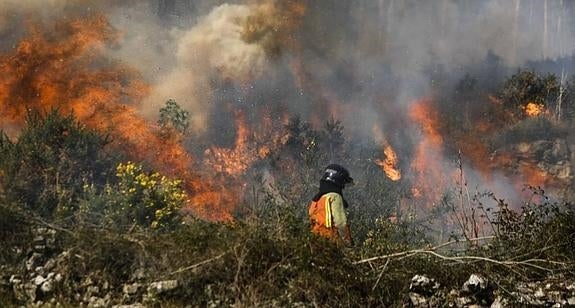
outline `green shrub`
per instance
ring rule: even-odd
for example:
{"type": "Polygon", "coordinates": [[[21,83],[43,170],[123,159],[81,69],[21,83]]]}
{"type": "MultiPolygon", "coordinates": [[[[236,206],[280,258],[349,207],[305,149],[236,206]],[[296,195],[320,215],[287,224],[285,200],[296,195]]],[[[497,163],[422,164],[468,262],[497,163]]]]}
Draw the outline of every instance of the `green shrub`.
{"type": "Polygon", "coordinates": [[[125,229],[136,226],[145,228],[160,229],[170,229],[181,222],[180,210],[187,201],[187,196],[181,187],[181,181],[170,179],[155,172],[145,172],[143,167],[131,162],[125,164],[121,163],[116,167],[116,182],[112,184],[106,184],[102,192],[93,185],[85,185],[86,194],[80,203],[80,211],[83,218],[99,224],[103,223],[125,229]]]}
{"type": "Polygon", "coordinates": [[[160,117],[158,123],[162,129],[173,129],[183,134],[187,132],[189,125],[189,112],[182,109],[177,103],[174,99],[170,99],[166,102],[164,107],[160,109],[160,117]]]}
{"type": "Polygon", "coordinates": [[[572,204],[565,203],[551,202],[542,189],[531,187],[534,199],[540,199],[540,202],[528,202],[522,206],[520,211],[513,210],[502,200],[498,200],[498,206],[493,223],[496,240],[490,244],[490,248],[494,249],[496,253],[511,258],[521,256],[525,258],[534,257],[541,259],[575,262],[575,214],[572,204]]]}
{"type": "Polygon", "coordinates": [[[523,112],[522,108],[529,103],[542,104],[549,110],[553,110],[556,102],[561,90],[561,83],[557,76],[550,74],[542,76],[535,72],[531,71],[519,71],[505,81],[500,91],[499,96],[505,104],[506,108],[515,118],[520,119],[527,117],[523,112]]]}
{"type": "Polygon", "coordinates": [[[74,211],[78,200],[82,193],[82,185],[87,182],[102,184],[106,182],[113,165],[113,158],[103,150],[108,141],[95,131],[88,129],[77,123],[72,116],[62,116],[55,110],[45,116],[35,113],[29,114],[27,124],[16,141],[12,141],[6,136],[0,137],[0,191],[4,191],[7,202],[19,203],[38,214],[45,217],[51,217],[57,213],[63,216],[68,216],[74,211]]]}

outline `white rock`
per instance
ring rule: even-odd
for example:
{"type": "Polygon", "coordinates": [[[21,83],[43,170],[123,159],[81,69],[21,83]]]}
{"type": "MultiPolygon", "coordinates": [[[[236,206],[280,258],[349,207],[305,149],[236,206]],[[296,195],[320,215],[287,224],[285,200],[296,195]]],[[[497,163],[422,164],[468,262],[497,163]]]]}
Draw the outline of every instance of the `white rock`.
{"type": "Polygon", "coordinates": [[[462,307],[467,306],[472,303],[472,299],[468,297],[459,297],[455,299],[456,306],[458,307],[462,307]]]}
{"type": "Polygon", "coordinates": [[[141,287],[141,284],[137,283],[132,283],[134,284],[125,284],[123,287],[123,293],[125,294],[132,295],[136,294],[141,287]]]}
{"type": "Polygon", "coordinates": [[[462,288],[462,291],[472,293],[487,289],[488,283],[487,279],[481,276],[476,274],[472,274],[469,279],[465,282],[462,288]]]}
{"type": "Polygon", "coordinates": [[[20,284],[22,281],[20,277],[16,275],[11,275],[10,279],[9,277],[9,282],[14,285],[20,284]]]}
{"type": "Polygon", "coordinates": [[[428,306],[427,301],[427,299],[423,296],[419,294],[414,292],[410,292],[409,295],[410,300],[413,306],[418,307],[426,307],[428,306]]]}
{"type": "Polygon", "coordinates": [[[534,296],[536,298],[541,299],[545,297],[545,293],[543,292],[542,288],[539,288],[535,291],[534,296]]]}
{"type": "Polygon", "coordinates": [[[47,280],[41,285],[40,290],[44,293],[51,293],[53,290],[54,285],[52,280],[47,280]]]}
{"type": "Polygon", "coordinates": [[[491,305],[490,308],[502,308],[507,307],[504,299],[500,296],[498,296],[491,305]]]}
{"type": "Polygon", "coordinates": [[[415,275],[411,280],[410,287],[409,287],[411,291],[419,293],[432,293],[441,286],[433,279],[431,279],[423,275],[415,275]]]}
{"type": "Polygon", "coordinates": [[[40,275],[36,276],[36,277],[32,279],[32,283],[33,283],[37,286],[39,286],[43,284],[46,280],[47,279],[40,275]]]}
{"type": "Polygon", "coordinates": [[[148,288],[148,292],[151,293],[159,294],[175,289],[179,286],[179,284],[177,280],[168,280],[166,281],[160,281],[151,283],[148,288]]]}

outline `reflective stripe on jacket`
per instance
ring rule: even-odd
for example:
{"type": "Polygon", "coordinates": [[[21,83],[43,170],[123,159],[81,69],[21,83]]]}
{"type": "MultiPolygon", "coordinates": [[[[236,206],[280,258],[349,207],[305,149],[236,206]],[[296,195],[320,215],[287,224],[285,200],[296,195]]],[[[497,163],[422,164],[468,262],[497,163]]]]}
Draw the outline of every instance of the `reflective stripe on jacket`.
{"type": "Polygon", "coordinates": [[[308,212],[309,214],[311,230],[315,234],[329,238],[334,240],[339,238],[338,229],[345,228],[347,221],[343,205],[343,200],[342,196],[335,192],[331,192],[323,195],[317,202],[311,201],[308,212]]]}

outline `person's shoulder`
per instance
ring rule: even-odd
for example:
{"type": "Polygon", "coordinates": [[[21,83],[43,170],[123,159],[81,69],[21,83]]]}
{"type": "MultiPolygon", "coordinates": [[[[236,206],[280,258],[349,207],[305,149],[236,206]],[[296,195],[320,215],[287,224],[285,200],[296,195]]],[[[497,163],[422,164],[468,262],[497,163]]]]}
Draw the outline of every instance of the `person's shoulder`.
{"type": "Polygon", "coordinates": [[[339,193],[333,192],[329,192],[324,195],[325,198],[329,198],[333,200],[334,199],[342,199],[342,197],[339,193]]]}

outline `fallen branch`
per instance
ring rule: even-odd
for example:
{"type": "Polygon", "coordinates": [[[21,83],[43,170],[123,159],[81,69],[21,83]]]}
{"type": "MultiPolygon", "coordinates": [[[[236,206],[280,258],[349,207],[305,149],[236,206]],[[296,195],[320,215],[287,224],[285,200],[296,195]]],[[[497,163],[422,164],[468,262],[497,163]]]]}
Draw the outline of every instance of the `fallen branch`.
{"type": "Polygon", "coordinates": [[[410,256],[413,254],[429,251],[434,251],[444,247],[458,243],[465,242],[474,242],[491,239],[495,238],[495,236],[487,236],[485,237],[481,237],[470,239],[458,239],[447,242],[433,247],[406,251],[396,253],[392,254],[374,257],[369,258],[353,262],[353,264],[360,264],[373,261],[384,259],[394,258],[395,257],[410,256]]]}
{"type": "Polygon", "coordinates": [[[72,236],[73,237],[77,237],[77,234],[70,230],[59,226],[48,222],[44,220],[39,217],[32,215],[30,215],[30,216],[34,222],[48,228],[58,231],[66,233],[72,236]]]}
{"type": "MultiPolygon", "coordinates": [[[[521,261],[499,260],[486,257],[476,256],[445,256],[434,251],[438,246],[427,249],[422,249],[400,252],[392,254],[375,257],[354,262],[353,264],[359,264],[376,260],[387,260],[385,265],[384,270],[391,259],[396,257],[405,258],[420,254],[426,254],[431,255],[446,261],[454,261],[458,263],[465,263],[465,261],[481,261],[509,267],[522,265],[538,269],[544,271],[552,272],[553,270],[537,264],[535,263],[544,263],[563,266],[567,266],[568,263],[558,261],[541,259],[530,259],[521,261]]],[[[439,246],[445,246],[444,244],[439,246]]]]}
{"type": "Polygon", "coordinates": [[[385,272],[390,261],[390,259],[387,259],[386,263],[384,264],[383,268],[378,276],[378,277],[373,287],[372,286],[372,291],[375,290],[381,279],[384,273],[385,272]]]}
{"type": "Polygon", "coordinates": [[[452,257],[439,254],[433,251],[422,251],[418,253],[430,254],[444,260],[453,261],[457,262],[462,263],[467,260],[474,260],[487,262],[506,266],[519,265],[523,265],[535,268],[540,270],[547,271],[551,271],[553,270],[538,265],[533,263],[534,262],[548,263],[558,265],[568,265],[565,263],[556,261],[540,259],[532,259],[521,261],[502,261],[489,258],[485,257],[473,256],[456,256],[452,257]]]}
{"type": "Polygon", "coordinates": [[[223,257],[223,256],[228,253],[226,252],[214,257],[195,264],[185,267],[184,267],[172,272],[165,275],[163,277],[171,276],[177,274],[190,270],[194,269],[206,264],[214,261],[223,257]]]}

